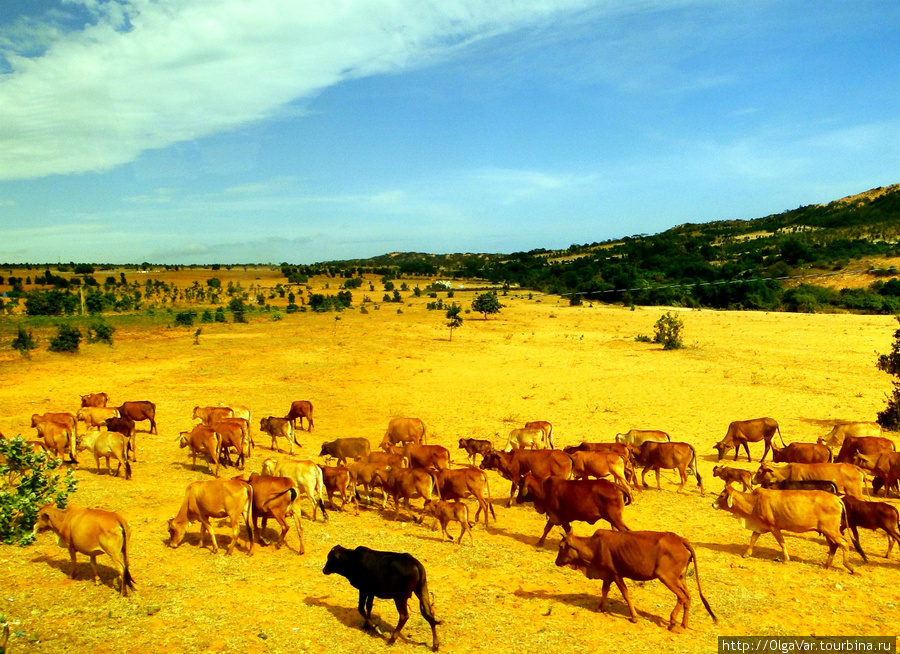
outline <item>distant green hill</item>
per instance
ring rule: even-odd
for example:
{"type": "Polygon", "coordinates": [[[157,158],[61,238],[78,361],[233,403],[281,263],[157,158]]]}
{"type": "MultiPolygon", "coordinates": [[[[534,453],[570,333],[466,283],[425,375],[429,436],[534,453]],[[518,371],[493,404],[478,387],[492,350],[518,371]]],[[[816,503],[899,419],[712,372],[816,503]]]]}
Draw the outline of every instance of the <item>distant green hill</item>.
{"type": "MultiPolygon", "coordinates": [[[[324,271],[345,278],[364,272],[375,272],[389,279],[416,274],[432,274],[461,279],[480,278],[494,283],[514,285],[550,293],[569,294],[576,303],[579,298],[628,303],[774,310],[813,311],[836,307],[854,311],[900,313],[900,282],[876,281],[870,288],[838,290],[807,284],[785,290],[783,278],[842,270],[863,258],[900,256],[900,185],[892,185],[820,205],[812,205],[753,220],[680,225],[659,234],[628,237],[605,242],[571,246],[565,251],[536,250],[506,254],[452,254],[394,253],[363,260],[333,261],[305,267],[288,267],[288,273],[309,275],[324,271]]],[[[883,273],[892,278],[894,270],[883,273]]]]}

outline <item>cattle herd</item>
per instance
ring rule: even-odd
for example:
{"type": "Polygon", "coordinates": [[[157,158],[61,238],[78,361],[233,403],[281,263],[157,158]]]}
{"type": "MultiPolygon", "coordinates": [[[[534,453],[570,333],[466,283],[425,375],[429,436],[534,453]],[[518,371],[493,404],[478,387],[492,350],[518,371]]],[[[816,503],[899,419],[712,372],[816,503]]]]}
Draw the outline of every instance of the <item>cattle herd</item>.
{"type": "MultiPolygon", "coordinates": [[[[284,546],[292,517],[302,555],[305,551],[298,500],[309,500],[311,520],[328,520],[326,505],[343,512],[349,503],[358,516],[361,502],[373,507],[378,493],[382,511],[391,500],[395,520],[403,508],[419,523],[431,517],[445,539],[453,540],[447,525],[460,523],[459,544],[465,535],[474,544],[472,529],[479,520],[496,519],[487,472],[491,471],[511,484],[507,502],[531,503],[547,522],[537,544],[541,548],[555,525],[563,530],[555,565],[571,567],[603,582],[600,611],[606,611],[608,590],[614,582],[626,601],[632,622],[638,619],[624,580],[660,580],[677,598],[668,623],[673,632],[687,628],[691,597],[685,580],[692,560],[700,600],[714,622],[717,618],[702,591],[697,557],[691,542],[671,532],[631,531],[625,518],[652,469],[660,490],[660,470],[677,470],[680,493],[692,475],[702,497],[704,490],[693,445],[673,441],[666,432],[634,429],[609,441],[554,449],[551,423],[536,420],[512,431],[498,450],[490,440],[459,438],[468,463],[452,465],[448,448],[426,442],[425,424],[418,418],[391,419],[376,451],[367,438],[341,438],[322,444],[318,457],[325,462],[266,457],[259,472],[220,479],[222,465],[244,470],[255,446],[250,411],[246,406],[196,406],[191,417],[199,422],[178,436],[179,447],[189,449],[192,467],[206,466],[213,478],[188,484],[182,504],[168,522],[169,546],[178,547],[191,524],[200,522],[201,546],[208,532],[213,553],[218,547],[211,519],[226,519],[232,530],[226,553],[232,553],[245,527],[249,555],[271,518],[282,528],[276,547],[284,546]],[[589,539],[572,535],[572,522],[593,523],[606,520],[613,530],[598,529],[589,539]],[[425,501],[421,512],[410,504],[416,498],[425,501]],[[464,500],[475,501],[474,517],[464,500]],[[642,467],[640,483],[635,468],[642,467]]],[[[765,442],[757,472],[717,464],[712,473],[726,484],[712,506],[741,518],[752,536],[745,557],[751,556],[759,535],[771,533],[781,548],[784,562],[790,561],[782,532],[818,532],[829,547],[825,568],[840,548],[843,564],[851,573],[850,545],[867,561],[859,542],[858,527],[887,532],[887,558],[900,538],[897,509],[891,504],[866,499],[864,495],[896,492],[900,473],[900,455],[875,423],[841,423],[816,443],[784,443],[777,422],[770,418],[731,422],[724,438],[713,446],[720,461],[733,450],[735,462],[743,452],[750,462],[749,443],[765,442]],[[867,476],[873,481],[870,494],[865,487],[867,476]],[[764,463],[771,449],[774,465],[764,463]]],[[[28,441],[32,448],[76,465],[78,452],[90,450],[99,474],[101,457],[112,477],[111,459],[117,463],[115,475],[130,479],[137,456],[136,422],[149,421],[149,433],[156,433],[156,406],[147,400],[110,407],[106,393],[93,393],[82,397],[79,411],[31,416],[39,440],[28,441]]],[[[422,614],[432,629],[434,651],[440,645],[423,565],[409,554],[334,546],[322,572],[344,576],[359,592],[359,612],[370,629],[373,598],[394,599],[400,619],[388,642],[393,643],[408,618],[407,601],[416,593],[422,614]]],[[[128,560],[130,528],[123,516],[98,509],[41,507],[34,530],[52,530],[69,551],[74,579],[76,553],[90,556],[96,582],[96,556],[106,552],[118,572],[120,595],[135,587],[128,560]]],[[[270,436],[269,450],[278,451],[281,437],[292,455],[298,429],[313,430],[313,407],[309,401],[296,401],[284,417],[270,416],[259,419],[259,431],[270,436]]]]}

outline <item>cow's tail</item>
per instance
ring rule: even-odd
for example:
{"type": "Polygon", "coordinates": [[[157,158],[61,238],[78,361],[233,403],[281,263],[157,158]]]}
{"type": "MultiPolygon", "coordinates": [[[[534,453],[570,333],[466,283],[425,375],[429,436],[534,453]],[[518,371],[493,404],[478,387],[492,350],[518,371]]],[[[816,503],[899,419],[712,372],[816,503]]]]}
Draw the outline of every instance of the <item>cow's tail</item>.
{"type": "MultiPolygon", "coordinates": [[[[841,498],[837,498],[840,500],[841,510],[841,515],[840,530],[843,536],[844,531],[848,529],[849,525],[848,509],[845,502],[841,498]]],[[[854,547],[854,548],[860,555],[867,564],[868,562],[867,556],[864,552],[858,539],[853,534],[853,530],[850,530],[851,532],[850,540],[854,547]]]]}
{"type": "MultiPolygon", "coordinates": [[[[494,520],[496,521],[496,516],[494,511],[493,504],[490,491],[489,483],[489,479],[485,472],[485,471],[478,469],[481,474],[484,481],[486,494],[487,494],[488,507],[494,520]]],[[[473,465],[473,469],[477,469],[473,465]]]]}
{"type": "Polygon", "coordinates": [[[296,435],[296,431],[297,431],[293,423],[293,422],[290,423],[290,437],[293,442],[297,445],[301,447],[302,447],[302,444],[297,440],[296,435]]]}
{"type": "Polygon", "coordinates": [[[692,454],[691,465],[702,496],[703,492],[702,480],[698,470],[697,459],[696,451],[693,446],[690,446],[691,452],[692,454]]]}
{"type": "Polygon", "coordinates": [[[615,482],[616,487],[622,492],[625,506],[631,505],[633,501],[633,497],[629,489],[617,482],[615,482]]]}
{"type": "Polygon", "coordinates": [[[782,435],[780,431],[780,428],[776,422],[776,430],[782,443],[782,446],[786,446],[786,445],[783,439],[782,435]]]}
{"type": "MultiPolygon", "coordinates": [[[[436,492],[438,499],[442,499],[440,488],[436,472],[429,468],[429,469],[424,470],[428,473],[432,480],[433,486],[433,492],[436,492]]],[[[425,498],[427,500],[431,498],[425,498]]]]}
{"type": "Polygon", "coordinates": [[[128,552],[128,548],[130,539],[130,530],[126,524],[119,524],[122,532],[122,548],[123,570],[122,585],[123,583],[123,595],[125,588],[130,588],[132,591],[135,590],[136,583],[130,572],[128,552]]]}
{"type": "Polygon", "coordinates": [[[316,476],[315,491],[316,495],[314,501],[322,512],[324,522],[328,520],[328,516],[325,508],[324,499],[327,495],[327,492],[325,488],[323,473],[320,467],[316,465],[316,476]]]}
{"type": "Polygon", "coordinates": [[[255,541],[255,536],[253,526],[252,514],[253,508],[253,490],[252,485],[248,482],[244,482],[245,486],[247,500],[243,514],[245,525],[248,531],[249,543],[247,554],[248,556],[252,554],[255,541]]]}
{"type": "Polygon", "coordinates": [[[126,453],[124,458],[125,474],[125,479],[129,481],[132,477],[132,470],[126,453]]]}
{"type": "Polygon", "coordinates": [[[427,586],[427,576],[423,565],[416,559],[419,576],[419,583],[415,589],[415,593],[420,601],[420,610],[423,617],[433,628],[437,625],[443,623],[435,618],[432,602],[432,598],[427,586]]]}
{"type": "Polygon", "coordinates": [[[831,448],[826,448],[828,452],[828,463],[833,463],[833,454],[831,450],[831,448]]]}
{"type": "Polygon", "coordinates": [[[684,538],[683,542],[686,548],[687,548],[694,563],[695,571],[695,576],[700,597],[703,604],[715,623],[719,623],[702,591],[699,575],[699,568],[697,558],[694,549],[689,541],[684,538]]]}

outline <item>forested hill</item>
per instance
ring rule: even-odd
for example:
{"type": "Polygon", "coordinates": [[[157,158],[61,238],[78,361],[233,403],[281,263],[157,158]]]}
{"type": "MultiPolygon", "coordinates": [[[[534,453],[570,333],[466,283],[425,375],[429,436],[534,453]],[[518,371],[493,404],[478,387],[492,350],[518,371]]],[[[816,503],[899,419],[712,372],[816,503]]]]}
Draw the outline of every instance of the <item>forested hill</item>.
{"type": "Polygon", "coordinates": [[[900,185],[891,185],[821,205],[812,205],[757,219],[680,225],[657,235],[639,235],[606,242],[574,245],[563,251],[536,250],[506,254],[468,254],[436,255],[417,253],[395,253],[364,260],[327,262],[307,267],[284,266],[287,275],[304,275],[325,270],[348,278],[361,272],[375,272],[390,278],[425,273],[460,279],[478,278],[551,293],[578,294],[577,298],[631,303],[811,311],[831,305],[859,311],[900,313],[900,280],[893,280],[895,270],[873,271],[880,278],[867,287],[840,290],[815,284],[826,277],[812,277],[801,286],[783,278],[828,273],[860,267],[860,261],[900,256],[900,185]]]}

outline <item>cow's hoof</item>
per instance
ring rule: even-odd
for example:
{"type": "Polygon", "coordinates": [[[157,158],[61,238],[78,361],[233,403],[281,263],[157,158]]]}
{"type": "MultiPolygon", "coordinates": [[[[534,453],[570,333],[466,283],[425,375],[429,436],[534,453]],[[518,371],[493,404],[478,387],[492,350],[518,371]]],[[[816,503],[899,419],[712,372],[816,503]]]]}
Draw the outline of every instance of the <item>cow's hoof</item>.
{"type": "Polygon", "coordinates": [[[631,619],[630,617],[630,622],[634,624],[635,624],[639,621],[638,620],[636,617],[632,617],[631,619]]]}
{"type": "Polygon", "coordinates": [[[669,630],[673,633],[675,633],[680,634],[685,632],[684,628],[681,625],[675,624],[669,626],[669,630]]]}

